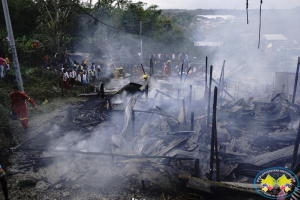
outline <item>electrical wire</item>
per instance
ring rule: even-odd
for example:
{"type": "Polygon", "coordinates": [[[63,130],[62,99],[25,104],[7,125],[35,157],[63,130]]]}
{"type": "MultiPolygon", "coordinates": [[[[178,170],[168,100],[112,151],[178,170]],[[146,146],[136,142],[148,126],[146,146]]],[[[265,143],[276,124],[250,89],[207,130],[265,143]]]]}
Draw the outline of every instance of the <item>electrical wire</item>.
{"type": "Polygon", "coordinates": [[[261,0],[260,3],[260,13],[259,26],[259,35],[258,48],[259,50],[260,45],[261,31],[261,11],[263,0],[261,0]]]}
{"type": "Polygon", "coordinates": [[[107,24],[99,20],[90,14],[86,11],[80,6],[72,0],[70,1],[83,12],[87,15],[94,19],[95,21],[95,25],[98,21],[99,23],[111,28],[118,30],[123,30],[125,29],[120,29],[113,26],[107,24]]]}

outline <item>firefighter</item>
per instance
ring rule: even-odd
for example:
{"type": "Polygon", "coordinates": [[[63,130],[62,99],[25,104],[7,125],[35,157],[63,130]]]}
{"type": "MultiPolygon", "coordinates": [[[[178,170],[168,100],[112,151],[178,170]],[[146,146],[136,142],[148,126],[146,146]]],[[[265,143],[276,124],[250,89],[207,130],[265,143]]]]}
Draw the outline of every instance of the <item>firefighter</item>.
{"type": "Polygon", "coordinates": [[[125,78],[125,74],[123,70],[123,67],[120,67],[119,70],[119,77],[121,78],[125,78]]]}
{"type": "Polygon", "coordinates": [[[168,70],[168,74],[170,77],[171,73],[171,61],[169,60],[167,62],[168,70]]]}
{"type": "Polygon", "coordinates": [[[115,80],[118,80],[119,78],[119,68],[116,68],[114,72],[114,76],[115,80]]]}
{"type": "Polygon", "coordinates": [[[38,109],[35,102],[26,95],[25,93],[18,91],[18,87],[14,85],[13,90],[13,91],[10,95],[11,107],[13,112],[14,112],[21,123],[24,129],[26,130],[29,128],[28,125],[27,110],[27,106],[25,102],[25,100],[29,101],[34,107],[37,111],[38,109]]]}
{"type": "Polygon", "coordinates": [[[165,72],[165,77],[168,77],[169,75],[169,67],[167,63],[164,68],[165,72]]]}

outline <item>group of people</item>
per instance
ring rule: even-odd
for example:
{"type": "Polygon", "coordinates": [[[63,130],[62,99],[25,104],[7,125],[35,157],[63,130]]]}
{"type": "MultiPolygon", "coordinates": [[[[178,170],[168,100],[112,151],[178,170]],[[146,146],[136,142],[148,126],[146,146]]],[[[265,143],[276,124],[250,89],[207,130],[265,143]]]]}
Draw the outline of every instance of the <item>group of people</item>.
{"type": "Polygon", "coordinates": [[[125,73],[123,67],[119,67],[121,68],[115,68],[114,75],[114,79],[117,80],[120,78],[121,79],[125,78],[125,73]]]}
{"type": "Polygon", "coordinates": [[[9,72],[10,66],[10,62],[6,53],[3,57],[0,57],[0,77],[1,79],[4,78],[4,73],[7,74],[8,70],[9,72]]]}
{"type": "Polygon", "coordinates": [[[100,80],[101,76],[101,68],[99,64],[96,67],[95,63],[92,63],[91,67],[89,68],[85,62],[84,60],[81,65],[75,61],[72,67],[68,69],[67,68],[65,64],[63,68],[62,69],[63,73],[63,77],[64,87],[69,90],[69,84],[71,87],[75,87],[75,85],[86,85],[96,80],[100,80]]]}

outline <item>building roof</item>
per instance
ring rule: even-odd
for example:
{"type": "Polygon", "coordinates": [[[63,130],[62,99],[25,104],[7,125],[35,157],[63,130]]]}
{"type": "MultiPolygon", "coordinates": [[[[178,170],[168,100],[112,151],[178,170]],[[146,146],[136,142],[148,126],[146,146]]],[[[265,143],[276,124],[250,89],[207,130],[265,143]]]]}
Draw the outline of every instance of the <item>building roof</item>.
{"type": "Polygon", "coordinates": [[[271,41],[283,41],[287,40],[287,38],[281,34],[262,34],[262,35],[266,40],[271,41]]]}
{"type": "Polygon", "coordinates": [[[198,46],[205,47],[205,46],[210,47],[218,47],[222,45],[224,43],[222,42],[214,42],[200,41],[195,41],[194,44],[194,46],[198,46]]]}
{"type": "Polygon", "coordinates": [[[235,19],[235,16],[231,15],[198,15],[196,16],[201,17],[209,19],[213,19],[222,18],[226,20],[227,19],[235,19]]]}

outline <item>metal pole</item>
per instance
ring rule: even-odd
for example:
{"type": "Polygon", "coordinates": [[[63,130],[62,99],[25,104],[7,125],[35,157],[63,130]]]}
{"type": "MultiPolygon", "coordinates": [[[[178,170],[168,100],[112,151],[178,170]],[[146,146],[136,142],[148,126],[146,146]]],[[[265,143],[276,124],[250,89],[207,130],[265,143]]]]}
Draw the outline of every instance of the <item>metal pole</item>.
{"type": "Polygon", "coordinates": [[[12,27],[11,25],[10,16],[8,8],[7,1],[6,0],[2,0],[4,15],[5,15],[5,19],[8,33],[9,41],[11,48],[13,58],[13,62],[15,70],[16,79],[18,86],[19,91],[25,92],[24,91],[21,74],[19,65],[18,58],[16,50],[15,44],[12,27]]]}
{"type": "Polygon", "coordinates": [[[141,47],[141,63],[143,63],[143,56],[142,43],[142,21],[140,21],[140,33],[141,47]]]}
{"type": "Polygon", "coordinates": [[[295,82],[293,96],[292,103],[294,103],[296,94],[298,79],[299,70],[300,64],[300,57],[298,57],[298,61],[296,73],[295,78],[295,82]]]}
{"type": "Polygon", "coordinates": [[[292,172],[293,171],[296,164],[298,150],[299,146],[300,138],[300,122],[299,124],[298,131],[296,139],[295,144],[293,155],[291,167],[292,172]]]}

